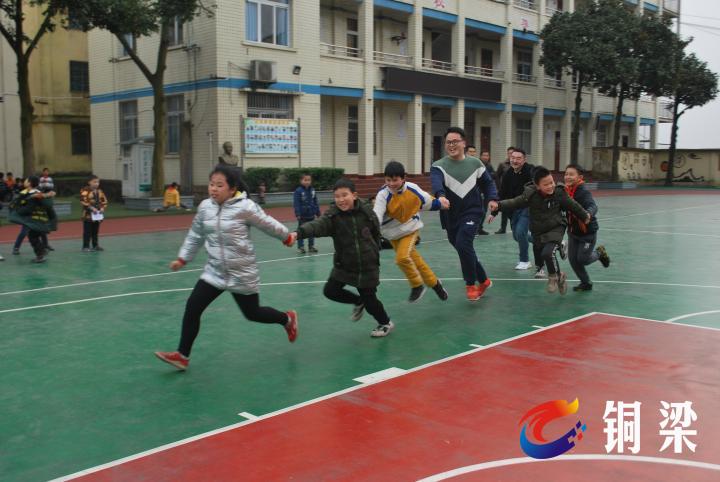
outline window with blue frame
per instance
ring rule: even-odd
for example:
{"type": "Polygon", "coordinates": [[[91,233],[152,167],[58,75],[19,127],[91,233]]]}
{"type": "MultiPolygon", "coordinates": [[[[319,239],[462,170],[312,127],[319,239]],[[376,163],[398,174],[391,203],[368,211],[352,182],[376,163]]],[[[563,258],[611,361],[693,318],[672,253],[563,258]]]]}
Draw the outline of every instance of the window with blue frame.
{"type": "Polygon", "coordinates": [[[285,46],[289,46],[290,30],[290,0],[246,0],[246,40],[256,42],[272,44],[285,46]]]}

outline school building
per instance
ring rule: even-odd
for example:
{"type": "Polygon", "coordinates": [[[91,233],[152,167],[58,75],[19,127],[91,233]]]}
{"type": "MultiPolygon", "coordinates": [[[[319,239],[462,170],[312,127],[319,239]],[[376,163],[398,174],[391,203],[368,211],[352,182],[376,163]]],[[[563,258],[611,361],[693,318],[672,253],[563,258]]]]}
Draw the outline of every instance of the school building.
{"type": "MultiPolygon", "coordinates": [[[[541,52],[538,33],[556,11],[573,11],[583,0],[217,0],[214,16],[198,16],[190,23],[173,25],[166,77],[168,142],[165,166],[166,182],[177,181],[184,185],[203,184],[225,141],[231,141],[242,166],[309,167],[341,167],[346,173],[364,176],[382,172],[384,164],[393,159],[404,163],[411,174],[428,172],[432,162],[443,155],[442,134],[451,125],[464,126],[473,144],[491,150],[495,165],[504,158],[506,146],[515,145],[527,150],[530,162],[557,170],[570,161],[570,137],[575,91],[571,77],[548,77],[538,63],[541,52]]],[[[89,34],[93,168],[100,177],[127,180],[134,174],[133,144],[152,136],[152,91],[116,37],[96,29],[89,34]]],[[[593,147],[610,145],[616,101],[590,89],[583,96],[580,162],[591,165],[593,147]]],[[[668,121],[670,113],[658,99],[645,97],[626,103],[621,129],[623,146],[653,148],[657,143],[657,122],[668,121]]],[[[625,5],[639,14],[679,16],[679,0],[628,0],[625,5]]],[[[153,68],[158,36],[130,40],[140,56],[153,68]]]]}

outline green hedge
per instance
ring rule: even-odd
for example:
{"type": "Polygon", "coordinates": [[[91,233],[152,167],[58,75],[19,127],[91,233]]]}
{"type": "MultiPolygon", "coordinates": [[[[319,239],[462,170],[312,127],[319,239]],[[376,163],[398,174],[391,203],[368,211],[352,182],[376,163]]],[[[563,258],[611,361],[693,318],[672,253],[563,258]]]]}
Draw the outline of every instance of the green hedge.
{"type": "Polygon", "coordinates": [[[313,185],[316,190],[327,190],[331,189],[335,182],[344,175],[344,169],[332,168],[286,168],[286,169],[263,167],[252,167],[245,169],[243,178],[252,192],[256,192],[260,182],[264,182],[266,187],[267,192],[285,192],[294,191],[299,184],[300,176],[306,172],[312,175],[313,179],[313,185]]]}
{"type": "Polygon", "coordinates": [[[344,169],[336,168],[287,168],[282,171],[283,178],[280,187],[280,191],[294,191],[299,184],[302,174],[308,173],[312,176],[314,188],[319,191],[330,190],[338,179],[342,177],[344,173],[344,169]]]}

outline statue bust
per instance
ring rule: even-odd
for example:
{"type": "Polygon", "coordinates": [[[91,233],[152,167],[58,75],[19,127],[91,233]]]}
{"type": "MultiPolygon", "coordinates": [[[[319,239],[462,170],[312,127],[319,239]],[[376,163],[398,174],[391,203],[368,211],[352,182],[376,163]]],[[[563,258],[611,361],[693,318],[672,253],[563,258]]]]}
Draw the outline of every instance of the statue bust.
{"type": "Polygon", "coordinates": [[[219,163],[234,166],[238,166],[239,162],[238,156],[233,154],[233,146],[231,142],[227,141],[222,145],[223,151],[222,156],[219,156],[219,163]]]}

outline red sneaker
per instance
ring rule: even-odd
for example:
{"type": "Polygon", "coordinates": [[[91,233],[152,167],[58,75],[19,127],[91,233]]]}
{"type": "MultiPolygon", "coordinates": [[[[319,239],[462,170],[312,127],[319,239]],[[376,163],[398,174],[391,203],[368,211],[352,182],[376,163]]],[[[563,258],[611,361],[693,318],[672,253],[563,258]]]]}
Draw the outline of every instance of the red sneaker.
{"type": "Polygon", "coordinates": [[[483,283],[479,283],[477,287],[478,299],[483,296],[486,290],[492,286],[492,282],[488,277],[483,283]]]}
{"type": "Polygon", "coordinates": [[[467,300],[472,302],[477,301],[480,297],[481,296],[478,290],[478,287],[474,285],[470,285],[472,286],[466,286],[466,292],[467,300]]]}
{"type": "Polygon", "coordinates": [[[288,336],[288,340],[292,343],[296,340],[298,333],[298,316],[295,310],[291,310],[286,312],[289,318],[289,320],[284,326],[288,336]]]}
{"type": "Polygon", "coordinates": [[[180,353],[176,351],[174,352],[155,352],[155,355],[161,360],[167,363],[172,365],[178,369],[184,371],[186,370],[189,364],[189,359],[180,353]]]}

